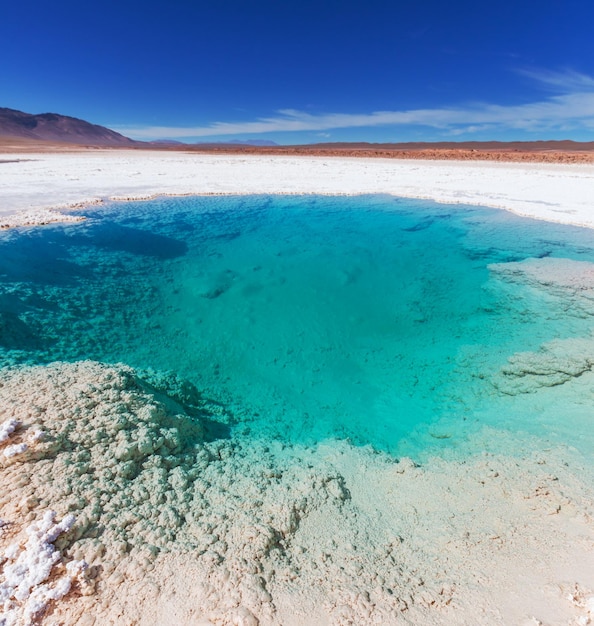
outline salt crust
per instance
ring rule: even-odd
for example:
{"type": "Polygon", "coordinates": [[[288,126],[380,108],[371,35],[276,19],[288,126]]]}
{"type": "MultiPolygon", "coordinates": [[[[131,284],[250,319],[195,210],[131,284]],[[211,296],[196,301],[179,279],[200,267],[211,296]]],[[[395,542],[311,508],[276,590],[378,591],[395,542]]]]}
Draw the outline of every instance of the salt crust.
{"type": "Polygon", "coordinates": [[[76,222],[84,220],[85,217],[69,215],[54,210],[36,209],[38,210],[21,211],[14,214],[2,216],[0,218],[0,229],[4,229],[19,226],[34,226],[60,222],[76,222]]]}
{"type": "MultiPolygon", "coordinates": [[[[178,153],[108,150],[99,153],[53,154],[32,154],[29,159],[2,164],[0,183],[0,216],[31,210],[79,207],[108,199],[127,200],[166,195],[218,194],[301,194],[306,193],[339,195],[386,193],[402,197],[423,198],[451,204],[465,203],[506,209],[521,215],[556,222],[594,227],[594,214],[592,210],[592,189],[594,185],[594,165],[436,161],[424,162],[412,160],[240,155],[213,155],[178,153]]],[[[47,210],[38,219],[30,214],[21,223],[48,223],[47,210]]],[[[20,217],[3,218],[0,223],[18,225],[20,217]]]]}
{"type": "MultiPolygon", "coordinates": [[[[84,585],[47,608],[47,623],[90,624],[336,625],[399,624],[588,624],[594,575],[594,496],[590,481],[580,479],[571,451],[563,449],[514,457],[486,454],[461,461],[434,459],[423,467],[334,440],[310,449],[268,441],[205,441],[201,420],[210,411],[197,393],[174,378],[154,376],[150,385],[129,368],[82,361],[0,371],[0,416],[16,426],[3,445],[28,442],[28,450],[12,458],[0,458],[0,518],[6,522],[0,530],[0,549],[9,544],[26,545],[27,527],[67,563],[89,562],[84,585]],[[56,535],[57,526],[66,530],[75,511],[77,520],[67,533],[56,535]],[[58,526],[48,508],[63,519],[58,526]]],[[[483,432],[484,437],[505,437],[505,432],[483,432]]]]}

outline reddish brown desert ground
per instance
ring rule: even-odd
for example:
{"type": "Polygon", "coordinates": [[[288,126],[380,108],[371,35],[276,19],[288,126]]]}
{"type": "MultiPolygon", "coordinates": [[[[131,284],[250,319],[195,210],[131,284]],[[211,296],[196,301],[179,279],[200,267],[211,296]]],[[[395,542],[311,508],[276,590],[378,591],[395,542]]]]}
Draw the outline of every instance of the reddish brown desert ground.
{"type": "MultiPolygon", "coordinates": [[[[223,154],[235,154],[342,157],[472,161],[477,160],[509,162],[562,163],[594,163],[594,142],[582,143],[570,141],[539,141],[535,142],[476,142],[402,143],[333,143],[287,146],[254,146],[231,144],[175,144],[140,142],[120,148],[163,151],[223,154]]],[[[100,150],[118,150],[119,148],[32,139],[20,137],[0,136],[0,153],[43,153],[100,150]]]]}

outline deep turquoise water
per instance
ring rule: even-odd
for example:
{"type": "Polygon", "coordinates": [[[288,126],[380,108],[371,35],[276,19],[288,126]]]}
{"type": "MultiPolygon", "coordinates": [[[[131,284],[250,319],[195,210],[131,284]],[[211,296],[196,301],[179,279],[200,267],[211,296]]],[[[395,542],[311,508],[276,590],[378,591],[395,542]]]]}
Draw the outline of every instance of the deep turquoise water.
{"type": "Polygon", "coordinates": [[[553,423],[556,415],[549,401],[537,411],[533,399],[503,397],[490,381],[512,353],[535,349],[550,339],[588,336],[592,318],[563,312],[561,302],[547,295],[496,281],[486,268],[490,263],[557,256],[594,262],[594,242],[590,231],[520,218],[504,212],[477,207],[452,206],[380,196],[356,197],[246,197],[175,198],[112,205],[83,211],[90,218],[83,223],[10,231],[0,234],[0,365],[89,358],[156,370],[171,370],[194,384],[208,398],[221,405],[232,436],[271,437],[307,444],[333,436],[397,453],[460,445],[472,430],[489,425],[551,437],[570,437],[589,414],[582,397],[576,404],[574,422],[553,423]]]}

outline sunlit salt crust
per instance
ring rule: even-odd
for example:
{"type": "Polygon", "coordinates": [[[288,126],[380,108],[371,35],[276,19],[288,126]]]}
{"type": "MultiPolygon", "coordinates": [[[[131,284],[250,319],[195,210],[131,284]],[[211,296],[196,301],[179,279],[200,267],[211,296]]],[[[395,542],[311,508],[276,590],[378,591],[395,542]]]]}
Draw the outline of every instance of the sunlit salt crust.
{"type": "MultiPolygon", "coordinates": [[[[309,448],[269,441],[205,440],[201,419],[219,409],[204,404],[199,393],[172,376],[150,376],[121,365],[84,362],[0,370],[0,626],[40,621],[71,624],[165,624],[315,626],[324,624],[585,625],[594,621],[594,489],[590,471],[571,448],[547,448],[527,437],[519,445],[504,431],[485,429],[468,446],[486,450],[494,439],[513,454],[482,453],[463,460],[433,458],[421,465],[334,440],[309,448]],[[18,580],[29,586],[17,599],[18,580]]],[[[33,155],[34,161],[0,164],[0,211],[5,216],[115,197],[132,198],[167,193],[379,193],[497,206],[544,219],[593,226],[591,190],[594,174],[592,166],[411,162],[345,159],[142,154],[33,155]]],[[[552,341],[531,352],[514,354],[491,382],[498,392],[530,398],[551,387],[594,386],[594,339],[552,341]]],[[[489,269],[501,279],[566,297],[578,314],[593,314],[593,266],[554,258],[492,265],[489,269]]],[[[14,216],[1,222],[16,226],[14,216]]]]}
{"type": "MultiPolygon", "coordinates": [[[[65,220],[64,213],[48,213],[49,208],[60,210],[111,199],[138,199],[164,194],[182,195],[199,194],[299,194],[303,193],[334,194],[387,193],[402,197],[425,198],[448,203],[476,204],[509,210],[521,215],[557,222],[594,227],[594,210],[592,196],[594,185],[594,165],[574,164],[506,163],[341,158],[240,155],[206,155],[202,154],[131,151],[106,151],[68,154],[32,154],[25,160],[0,163],[0,227],[65,220]]],[[[0,160],[10,161],[10,155],[0,155],[0,160]]]]}
{"type": "MultiPolygon", "coordinates": [[[[309,449],[272,442],[205,441],[199,416],[211,410],[193,389],[161,376],[155,388],[127,367],[85,362],[3,370],[0,376],[0,409],[15,428],[1,446],[29,442],[25,453],[0,460],[0,500],[0,549],[24,543],[32,523],[44,523],[49,508],[63,519],[75,511],[73,528],[54,542],[70,580],[80,578],[84,563],[90,566],[70,594],[50,606],[51,618],[59,623],[121,623],[162,624],[484,624],[567,624],[590,618],[594,559],[594,501],[591,482],[578,478],[571,450],[527,451],[517,458],[484,453],[463,462],[435,459],[422,466],[333,440],[309,449]]],[[[484,440],[509,436],[499,431],[484,431],[484,440]]],[[[12,600],[1,619],[9,619],[16,606],[12,600]]]]}

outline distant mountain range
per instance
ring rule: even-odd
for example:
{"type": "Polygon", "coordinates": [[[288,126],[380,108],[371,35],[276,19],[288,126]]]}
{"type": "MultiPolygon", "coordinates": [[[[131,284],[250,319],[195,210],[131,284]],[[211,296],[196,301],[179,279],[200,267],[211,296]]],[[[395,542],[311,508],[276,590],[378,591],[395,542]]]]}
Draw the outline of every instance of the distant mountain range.
{"type": "Polygon", "coordinates": [[[61,142],[94,146],[131,147],[139,143],[103,126],[96,125],[77,118],[51,113],[46,113],[34,115],[7,108],[0,108],[0,136],[5,136],[52,142],[61,142]]]}
{"type": "MultiPolygon", "coordinates": [[[[144,142],[136,141],[105,127],[76,118],[53,113],[31,114],[8,108],[0,108],[0,137],[19,138],[40,141],[67,143],[81,145],[108,147],[142,147],[159,146],[182,147],[186,145],[200,145],[171,140],[159,140],[152,142],[144,142]]],[[[245,140],[235,139],[229,141],[204,144],[209,145],[267,146],[269,147],[279,145],[269,140],[245,140]]]]}
{"type": "Polygon", "coordinates": [[[212,142],[200,142],[190,143],[167,139],[161,139],[148,142],[153,145],[178,146],[195,146],[199,147],[218,146],[227,146],[232,145],[241,146],[270,147],[279,146],[279,144],[271,140],[258,140],[260,139],[248,140],[236,139],[224,141],[212,142]]]}
{"type": "Polygon", "coordinates": [[[257,146],[278,146],[279,144],[271,140],[260,140],[256,139],[252,140],[246,140],[234,139],[236,140],[231,140],[219,143],[230,144],[242,145],[257,146]]]}
{"type": "Polygon", "coordinates": [[[0,144],[6,145],[21,144],[26,149],[55,149],[57,143],[62,146],[75,145],[91,147],[137,148],[144,149],[254,153],[263,154],[317,154],[327,156],[345,156],[406,157],[416,154],[421,158],[487,158],[499,159],[505,153],[505,160],[516,154],[557,152],[570,153],[587,153],[588,163],[594,158],[594,142],[557,141],[507,142],[492,141],[390,143],[343,142],[288,146],[279,145],[273,141],[258,139],[249,140],[233,139],[225,141],[188,143],[172,140],[160,140],[149,142],[136,141],[105,127],[76,118],[53,113],[45,113],[35,115],[12,109],[0,107],[0,144]]]}

